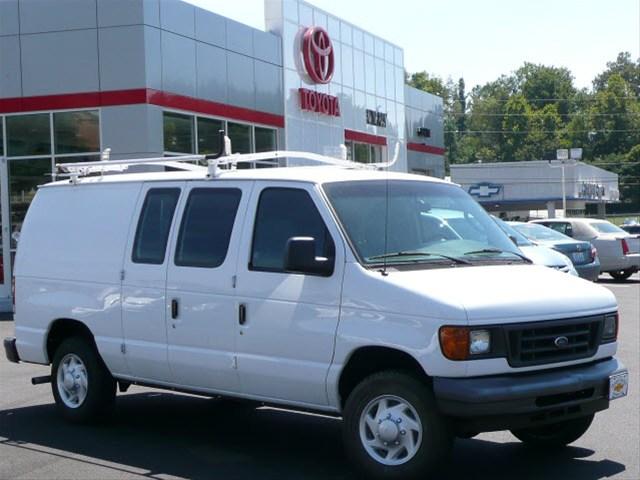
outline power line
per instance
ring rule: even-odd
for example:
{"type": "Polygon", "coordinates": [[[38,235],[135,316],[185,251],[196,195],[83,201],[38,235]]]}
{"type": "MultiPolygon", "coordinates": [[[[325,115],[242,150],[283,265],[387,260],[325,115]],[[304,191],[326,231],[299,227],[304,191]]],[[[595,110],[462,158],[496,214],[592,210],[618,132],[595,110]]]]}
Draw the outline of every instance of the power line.
{"type": "MultiPolygon", "coordinates": [[[[524,113],[487,113],[465,112],[446,112],[446,114],[457,116],[471,116],[494,117],[520,116],[525,117],[541,116],[542,114],[538,112],[524,113]]],[[[557,115],[561,117],[564,116],[579,116],[592,117],[615,116],[640,116],[640,112],[629,112],[607,113],[593,113],[583,112],[581,113],[565,113],[567,114],[558,113],[557,115]]]]}
{"type": "MultiPolygon", "coordinates": [[[[476,134],[493,134],[516,135],[526,135],[530,133],[535,133],[552,134],[559,133],[563,130],[560,129],[556,130],[530,130],[516,131],[494,130],[466,130],[462,131],[456,130],[444,130],[444,133],[476,134]]],[[[587,130],[571,130],[570,133],[640,133],[640,129],[605,129],[597,130],[589,129],[587,130]]]]}
{"type": "MultiPolygon", "coordinates": [[[[580,102],[597,101],[601,99],[595,94],[595,96],[583,98],[527,98],[523,96],[521,98],[527,102],[580,102]]],[[[477,101],[490,101],[498,103],[508,103],[513,97],[506,99],[501,99],[489,97],[477,97],[477,101]]],[[[634,100],[638,101],[638,96],[616,96],[606,95],[606,99],[627,100],[634,100]]],[[[474,102],[474,97],[469,96],[468,101],[474,102]]],[[[519,95],[516,92],[509,95],[519,95]]],[[[459,99],[452,99],[454,101],[459,101],[459,99]]]]}

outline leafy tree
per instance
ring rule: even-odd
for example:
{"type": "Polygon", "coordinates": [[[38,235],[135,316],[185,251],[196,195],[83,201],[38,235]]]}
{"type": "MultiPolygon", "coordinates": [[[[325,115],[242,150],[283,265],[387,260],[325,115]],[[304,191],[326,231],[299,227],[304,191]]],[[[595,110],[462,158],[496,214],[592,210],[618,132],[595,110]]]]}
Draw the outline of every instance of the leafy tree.
{"type": "Polygon", "coordinates": [[[565,117],[571,110],[571,99],[575,96],[576,90],[573,85],[573,77],[571,73],[568,69],[533,64],[527,62],[514,73],[517,86],[517,90],[523,95],[532,106],[534,110],[541,109],[550,104],[557,104],[559,113],[565,117]]]}
{"type": "Polygon", "coordinates": [[[619,74],[630,86],[636,96],[640,96],[640,57],[634,63],[629,52],[620,52],[615,61],[607,63],[607,69],[596,77],[593,81],[593,87],[596,92],[603,91],[606,87],[612,74],[619,74]]]}
{"type": "Polygon", "coordinates": [[[457,117],[456,126],[457,124],[457,129],[460,134],[463,134],[465,130],[466,118],[465,118],[467,109],[466,106],[466,100],[465,83],[462,77],[458,80],[457,91],[454,97],[456,104],[454,108],[454,112],[457,117]]]}
{"type": "Polygon", "coordinates": [[[593,144],[593,152],[595,156],[601,156],[612,153],[626,153],[634,146],[640,143],[640,105],[632,90],[631,86],[618,74],[611,74],[608,79],[605,87],[596,94],[589,111],[594,134],[590,137],[593,144]]]}
{"type": "Polygon", "coordinates": [[[506,102],[505,113],[501,128],[504,133],[505,139],[502,150],[502,161],[514,161],[523,160],[520,156],[523,152],[525,146],[530,125],[531,109],[523,95],[519,94],[513,96],[506,102]]]}

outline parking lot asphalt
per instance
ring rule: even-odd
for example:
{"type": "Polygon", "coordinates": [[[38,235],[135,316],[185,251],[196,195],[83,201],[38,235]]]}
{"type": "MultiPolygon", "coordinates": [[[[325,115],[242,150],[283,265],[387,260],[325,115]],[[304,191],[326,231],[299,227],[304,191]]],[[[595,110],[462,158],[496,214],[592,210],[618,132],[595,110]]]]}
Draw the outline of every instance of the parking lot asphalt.
{"type": "MultiPolygon", "coordinates": [[[[31,386],[31,376],[49,374],[48,367],[8,363],[2,354],[0,361],[0,479],[107,479],[142,478],[243,479],[349,479],[353,477],[342,447],[340,420],[268,408],[249,408],[245,405],[231,405],[223,401],[136,387],[118,396],[116,415],[108,424],[97,426],[78,426],[65,423],[56,413],[49,385],[31,386]]],[[[640,478],[640,277],[637,273],[626,283],[615,283],[601,276],[601,284],[613,291],[619,301],[621,318],[618,356],[630,370],[629,397],[612,402],[610,410],[599,413],[587,434],[566,449],[544,454],[526,449],[508,432],[482,434],[471,440],[457,440],[451,457],[435,478],[512,479],[569,479],[592,480],[604,478],[636,480],[640,478]]],[[[0,338],[13,334],[13,321],[4,320],[0,322],[0,338]]]]}

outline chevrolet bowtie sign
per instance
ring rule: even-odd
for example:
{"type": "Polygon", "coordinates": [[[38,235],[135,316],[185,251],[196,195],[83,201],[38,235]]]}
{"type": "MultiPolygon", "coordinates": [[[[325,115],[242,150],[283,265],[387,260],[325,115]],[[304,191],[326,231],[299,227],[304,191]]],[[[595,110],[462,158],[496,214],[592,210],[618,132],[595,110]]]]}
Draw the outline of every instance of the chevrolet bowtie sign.
{"type": "Polygon", "coordinates": [[[499,185],[487,183],[480,183],[469,187],[468,192],[471,195],[481,198],[487,198],[499,194],[502,188],[502,185],[499,185]]]}

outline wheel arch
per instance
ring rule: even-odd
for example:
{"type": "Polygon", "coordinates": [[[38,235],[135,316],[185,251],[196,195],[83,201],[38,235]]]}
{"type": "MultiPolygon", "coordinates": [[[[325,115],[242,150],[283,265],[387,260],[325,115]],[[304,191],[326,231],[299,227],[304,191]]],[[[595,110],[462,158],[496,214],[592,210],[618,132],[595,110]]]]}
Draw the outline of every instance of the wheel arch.
{"type": "Polygon", "coordinates": [[[375,373],[385,370],[404,370],[428,381],[429,377],[417,359],[405,351],[396,348],[383,346],[364,346],[356,349],[349,355],[339,375],[337,387],[339,404],[342,410],[349,395],[358,384],[365,378],[375,373]]]}
{"type": "Polygon", "coordinates": [[[47,357],[47,361],[51,363],[57,349],[64,340],[73,336],[81,337],[87,340],[93,348],[97,351],[94,335],[86,324],[78,320],[67,318],[60,318],[55,320],[50,324],[45,343],[45,350],[47,357]]]}

